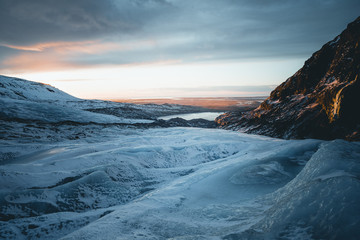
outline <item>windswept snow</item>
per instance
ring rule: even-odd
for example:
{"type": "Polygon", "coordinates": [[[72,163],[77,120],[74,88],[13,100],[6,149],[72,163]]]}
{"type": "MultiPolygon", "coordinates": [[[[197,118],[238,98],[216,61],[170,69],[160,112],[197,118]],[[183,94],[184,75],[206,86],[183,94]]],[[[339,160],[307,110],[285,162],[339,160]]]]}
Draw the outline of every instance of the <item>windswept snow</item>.
{"type": "MultiPolygon", "coordinates": [[[[79,239],[163,239],[168,238],[191,239],[223,237],[233,234],[246,233],[254,225],[264,220],[278,198],[267,195],[287,187],[303,168],[305,163],[311,158],[305,167],[311,163],[314,152],[327,146],[316,140],[288,141],[219,130],[182,128],[167,128],[169,129],[128,130],[124,132],[119,131],[116,137],[104,140],[101,136],[86,140],[66,141],[52,145],[31,143],[22,144],[7,142],[2,144],[1,151],[14,154],[0,168],[1,200],[1,225],[0,236],[10,238],[29,237],[79,239]]],[[[343,170],[354,175],[349,169],[343,170]]]]}

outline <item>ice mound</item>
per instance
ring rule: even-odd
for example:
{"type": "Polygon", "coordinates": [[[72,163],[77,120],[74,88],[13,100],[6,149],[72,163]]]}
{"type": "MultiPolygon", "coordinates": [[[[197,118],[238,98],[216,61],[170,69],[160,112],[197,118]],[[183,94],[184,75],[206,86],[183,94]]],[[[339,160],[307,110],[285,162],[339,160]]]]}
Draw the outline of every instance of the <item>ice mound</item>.
{"type": "Polygon", "coordinates": [[[230,177],[230,181],[235,184],[273,184],[280,183],[292,177],[288,173],[284,171],[284,169],[280,163],[275,161],[270,162],[246,167],[232,176],[230,177]]]}
{"type": "Polygon", "coordinates": [[[228,235],[225,239],[357,239],[360,232],[360,207],[359,203],[360,195],[360,143],[351,143],[340,140],[324,143],[320,148],[312,157],[301,172],[290,182],[285,186],[267,197],[273,202],[271,208],[265,212],[263,219],[249,230],[239,234],[228,235]]]}

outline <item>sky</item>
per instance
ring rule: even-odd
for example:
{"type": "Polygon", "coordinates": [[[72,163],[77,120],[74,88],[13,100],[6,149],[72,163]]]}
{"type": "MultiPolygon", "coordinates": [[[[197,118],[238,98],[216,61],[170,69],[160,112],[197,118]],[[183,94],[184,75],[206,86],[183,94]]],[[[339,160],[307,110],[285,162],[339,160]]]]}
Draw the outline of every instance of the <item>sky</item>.
{"type": "Polygon", "coordinates": [[[177,97],[214,97],[259,96],[268,95],[273,88],[295,73],[312,54],[343,31],[348,23],[360,15],[360,0],[159,0],[0,0],[0,74],[18,77],[50,84],[77,97],[105,99],[177,97]]]}

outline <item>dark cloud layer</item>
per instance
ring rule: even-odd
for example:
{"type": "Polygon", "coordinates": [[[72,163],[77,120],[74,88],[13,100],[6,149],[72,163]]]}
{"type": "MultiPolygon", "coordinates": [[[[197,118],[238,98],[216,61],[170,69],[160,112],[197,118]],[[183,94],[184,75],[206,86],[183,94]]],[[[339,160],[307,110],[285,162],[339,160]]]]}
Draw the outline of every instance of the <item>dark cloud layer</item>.
{"type": "MultiPolygon", "coordinates": [[[[154,41],[150,45],[128,48],[115,48],[102,54],[73,54],[69,56],[62,56],[62,60],[77,64],[93,65],[100,64],[125,64],[141,62],[163,61],[170,59],[179,59],[184,62],[223,60],[235,60],[252,58],[277,57],[283,58],[308,56],[334,37],[360,14],[360,0],[304,0],[300,1],[286,0],[271,1],[267,0],[104,0],[0,0],[0,45],[10,45],[25,46],[49,42],[61,42],[90,40],[120,44],[145,40],[154,41]]],[[[18,50],[0,47],[0,61],[9,56],[19,54],[18,50]]]]}
{"type": "Polygon", "coordinates": [[[160,11],[165,10],[165,5],[160,2],[155,4],[157,7],[151,7],[151,4],[141,1],[81,0],[30,0],[0,0],[0,42],[8,44],[17,45],[32,44],[38,42],[79,40],[99,37],[108,34],[127,34],[141,29],[145,22],[150,20],[158,15],[160,11]]]}

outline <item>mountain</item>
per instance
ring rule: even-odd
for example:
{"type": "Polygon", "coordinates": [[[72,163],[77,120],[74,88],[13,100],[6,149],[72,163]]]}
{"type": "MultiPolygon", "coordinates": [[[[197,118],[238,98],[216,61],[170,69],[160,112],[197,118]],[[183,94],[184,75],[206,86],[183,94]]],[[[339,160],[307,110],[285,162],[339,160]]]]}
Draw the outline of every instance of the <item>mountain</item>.
{"type": "Polygon", "coordinates": [[[302,138],[334,139],[339,138],[350,140],[360,140],[360,113],[359,109],[360,99],[360,17],[353,22],[349,24],[345,30],[331,41],[327,43],[307,60],[302,68],[275,89],[265,101],[255,110],[242,113],[227,113],[218,117],[216,121],[223,128],[287,139],[302,138]]]}

